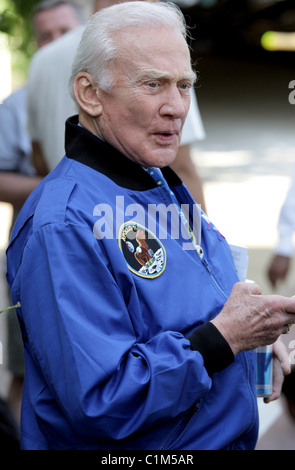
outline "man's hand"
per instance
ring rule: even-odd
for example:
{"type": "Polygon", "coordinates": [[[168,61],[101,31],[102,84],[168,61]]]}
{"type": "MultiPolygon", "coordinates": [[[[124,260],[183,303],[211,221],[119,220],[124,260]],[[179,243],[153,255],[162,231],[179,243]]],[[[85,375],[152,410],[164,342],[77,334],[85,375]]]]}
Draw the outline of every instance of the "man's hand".
{"type": "Polygon", "coordinates": [[[288,273],[290,268],[291,258],[286,256],[280,255],[275,255],[271,262],[271,263],[268,269],[268,277],[272,286],[275,288],[278,281],[284,281],[288,273]]]}
{"type": "Polygon", "coordinates": [[[288,355],[287,349],[283,342],[279,339],[273,344],[273,385],[272,396],[264,398],[264,402],[268,403],[277,399],[280,397],[282,387],[285,375],[291,374],[291,368],[288,355]]]}
{"type": "Polygon", "coordinates": [[[281,334],[286,332],[288,324],[295,324],[295,298],[289,298],[276,295],[262,295],[260,288],[257,284],[238,283],[234,285],[231,293],[221,312],[212,322],[228,342],[235,356],[239,352],[255,349],[257,347],[275,343],[281,334]]]}

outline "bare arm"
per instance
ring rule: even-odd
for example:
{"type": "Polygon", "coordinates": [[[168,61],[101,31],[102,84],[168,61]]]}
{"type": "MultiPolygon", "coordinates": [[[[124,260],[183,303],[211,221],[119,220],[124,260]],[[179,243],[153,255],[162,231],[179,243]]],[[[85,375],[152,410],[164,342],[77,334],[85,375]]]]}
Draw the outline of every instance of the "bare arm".
{"type": "Polygon", "coordinates": [[[41,147],[37,141],[33,141],[32,144],[32,158],[37,174],[41,176],[45,176],[49,173],[48,168],[44,158],[43,153],[41,147]]]}
{"type": "Polygon", "coordinates": [[[272,286],[275,287],[278,281],[284,281],[290,269],[291,261],[291,257],[280,255],[275,255],[271,261],[270,265],[268,269],[268,277],[270,281],[272,286]]]}
{"type": "Polygon", "coordinates": [[[20,208],[30,194],[41,181],[48,172],[40,147],[35,141],[32,145],[33,151],[32,157],[37,174],[36,176],[28,176],[8,171],[0,172],[0,201],[11,203],[15,207],[20,208]]]}
{"type": "Polygon", "coordinates": [[[279,339],[273,344],[273,387],[272,396],[264,398],[264,402],[268,403],[277,399],[280,397],[283,383],[285,375],[291,374],[291,368],[288,355],[287,349],[284,343],[279,339]]]}
{"type": "Polygon", "coordinates": [[[29,195],[35,188],[40,182],[42,178],[38,176],[26,176],[22,175],[12,172],[0,172],[0,200],[4,202],[10,203],[16,207],[21,207],[29,195]]]}

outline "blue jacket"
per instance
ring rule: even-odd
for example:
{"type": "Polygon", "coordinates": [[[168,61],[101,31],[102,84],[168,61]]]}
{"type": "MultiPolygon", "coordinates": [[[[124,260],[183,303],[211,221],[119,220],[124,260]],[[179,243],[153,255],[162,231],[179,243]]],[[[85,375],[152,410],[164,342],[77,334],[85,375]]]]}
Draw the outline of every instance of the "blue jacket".
{"type": "MultiPolygon", "coordinates": [[[[7,252],[8,270],[7,277],[14,302],[20,301],[21,307],[17,309],[24,344],[26,369],[22,411],[22,445],[24,449],[186,449],[254,449],[257,437],[258,420],[254,375],[254,356],[252,352],[242,353],[234,357],[228,344],[210,321],[220,312],[237,278],[229,247],[224,238],[203,214],[201,225],[203,258],[194,250],[184,250],[185,232],[182,238],[171,236],[171,215],[167,214],[167,234],[155,206],[171,204],[169,192],[165,187],[159,187],[148,173],[107,144],[77,125],[77,117],[67,121],[66,140],[66,156],[31,195],[25,204],[15,226],[7,252]]],[[[188,207],[192,216],[194,202],[187,190],[170,168],[164,168],[163,173],[179,201],[188,207]]]]}

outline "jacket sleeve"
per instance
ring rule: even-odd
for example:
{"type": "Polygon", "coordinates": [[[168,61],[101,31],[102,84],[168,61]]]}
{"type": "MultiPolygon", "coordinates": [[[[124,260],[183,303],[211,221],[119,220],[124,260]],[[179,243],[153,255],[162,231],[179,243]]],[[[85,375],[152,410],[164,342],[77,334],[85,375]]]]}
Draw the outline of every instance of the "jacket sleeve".
{"type": "Polygon", "coordinates": [[[37,230],[30,239],[24,251],[20,275],[20,293],[22,310],[30,345],[30,351],[45,377],[46,384],[54,398],[77,433],[83,433],[83,438],[94,435],[98,438],[122,439],[139,430],[175,416],[187,409],[206,394],[211,386],[211,380],[205,368],[202,355],[191,348],[190,341],[179,332],[167,331],[144,342],[140,341],[135,331],[133,321],[123,296],[112,274],[108,259],[90,230],[77,225],[49,224],[37,230]]]}

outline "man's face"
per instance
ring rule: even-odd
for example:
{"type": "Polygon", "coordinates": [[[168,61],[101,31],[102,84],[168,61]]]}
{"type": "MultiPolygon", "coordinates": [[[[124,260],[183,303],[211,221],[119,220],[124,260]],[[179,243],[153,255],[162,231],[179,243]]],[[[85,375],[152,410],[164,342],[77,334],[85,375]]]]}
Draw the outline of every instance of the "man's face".
{"type": "Polygon", "coordinates": [[[182,129],[190,104],[190,88],[193,84],[194,74],[191,68],[189,51],[186,42],[179,32],[171,31],[167,28],[139,28],[135,27],[126,29],[115,38],[120,49],[120,59],[115,63],[113,71],[114,81],[114,86],[109,94],[101,92],[102,114],[96,120],[96,133],[132,160],[144,166],[157,166],[162,167],[171,164],[176,156],[180,142],[182,129]]]}
{"type": "Polygon", "coordinates": [[[69,5],[59,5],[59,6],[52,8],[48,10],[37,13],[34,19],[34,22],[36,34],[36,39],[38,48],[57,39],[64,34],[70,30],[78,26],[79,22],[77,15],[74,9],[69,5]]]}

